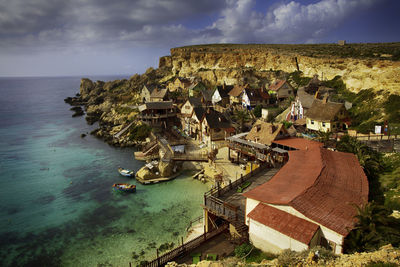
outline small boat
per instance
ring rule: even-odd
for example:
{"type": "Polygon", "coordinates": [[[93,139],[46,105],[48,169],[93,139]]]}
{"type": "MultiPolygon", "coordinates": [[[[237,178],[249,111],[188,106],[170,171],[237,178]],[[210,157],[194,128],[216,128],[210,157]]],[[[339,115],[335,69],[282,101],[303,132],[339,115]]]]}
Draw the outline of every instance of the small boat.
{"type": "Polygon", "coordinates": [[[113,184],[113,186],[112,186],[115,191],[126,192],[127,192],[131,193],[136,192],[136,185],[129,184],[123,183],[121,184],[113,184]]]}
{"type": "Polygon", "coordinates": [[[118,169],[118,171],[119,173],[124,176],[129,177],[133,177],[135,174],[135,172],[131,170],[121,168],[120,166],[118,169]]]}

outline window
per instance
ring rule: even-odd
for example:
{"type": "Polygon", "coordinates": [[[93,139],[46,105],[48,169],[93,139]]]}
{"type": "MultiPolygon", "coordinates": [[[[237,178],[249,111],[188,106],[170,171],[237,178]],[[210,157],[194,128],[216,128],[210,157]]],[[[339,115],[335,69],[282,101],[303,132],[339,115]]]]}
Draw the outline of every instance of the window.
{"type": "Polygon", "coordinates": [[[322,127],[326,127],[326,126],[325,122],[322,122],[322,127]]]}
{"type": "Polygon", "coordinates": [[[314,125],[314,120],[311,120],[311,124],[314,125]]]}

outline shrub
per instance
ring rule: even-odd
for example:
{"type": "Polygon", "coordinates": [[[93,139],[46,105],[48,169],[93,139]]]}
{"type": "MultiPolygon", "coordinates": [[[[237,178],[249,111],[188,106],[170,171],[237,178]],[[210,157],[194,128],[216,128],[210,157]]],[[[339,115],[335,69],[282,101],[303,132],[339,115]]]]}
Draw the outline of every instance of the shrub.
{"type": "Polygon", "coordinates": [[[278,257],[278,264],[281,266],[294,266],[298,264],[300,260],[298,256],[299,256],[298,253],[289,249],[285,249],[278,257]]]}
{"type": "Polygon", "coordinates": [[[151,131],[151,127],[145,124],[140,124],[142,125],[136,125],[130,132],[130,140],[142,141],[146,139],[146,137],[148,137],[151,131]]]}
{"type": "Polygon", "coordinates": [[[237,246],[234,251],[236,257],[241,258],[245,256],[250,252],[253,247],[252,245],[248,243],[244,243],[244,244],[237,246]]]}
{"type": "Polygon", "coordinates": [[[366,264],[366,267],[394,267],[399,266],[395,263],[388,262],[376,261],[371,261],[373,262],[369,262],[367,266],[366,264]]]}
{"type": "Polygon", "coordinates": [[[258,118],[261,117],[262,107],[261,105],[258,105],[254,108],[253,113],[255,116],[256,117],[258,118]]]}

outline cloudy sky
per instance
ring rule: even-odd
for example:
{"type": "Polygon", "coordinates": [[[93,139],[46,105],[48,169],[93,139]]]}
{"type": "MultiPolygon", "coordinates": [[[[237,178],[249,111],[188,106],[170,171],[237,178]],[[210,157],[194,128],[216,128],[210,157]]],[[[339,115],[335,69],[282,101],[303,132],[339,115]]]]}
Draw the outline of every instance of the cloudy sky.
{"type": "Polygon", "coordinates": [[[349,42],[400,42],[400,0],[394,0],[0,0],[0,76],[37,76],[126,74],[143,73],[149,66],[156,67],[160,56],[167,55],[171,47],[207,43],[331,43],[343,38],[349,42]]]}

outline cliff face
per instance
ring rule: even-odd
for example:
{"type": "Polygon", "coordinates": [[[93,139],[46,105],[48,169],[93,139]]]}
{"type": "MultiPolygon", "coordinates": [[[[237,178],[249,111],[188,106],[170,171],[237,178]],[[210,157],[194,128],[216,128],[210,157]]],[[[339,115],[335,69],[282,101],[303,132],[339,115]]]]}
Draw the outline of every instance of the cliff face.
{"type": "Polygon", "coordinates": [[[367,58],[363,59],[345,57],[341,58],[330,55],[326,57],[319,55],[318,57],[306,56],[301,53],[280,49],[268,48],[270,49],[252,47],[246,48],[241,47],[217,49],[211,47],[205,48],[194,47],[189,47],[175,48],[171,49],[171,57],[163,57],[159,65],[172,67],[172,72],[177,75],[182,76],[199,76],[212,83],[223,84],[233,84],[239,81],[243,78],[243,74],[247,71],[251,71],[258,76],[270,79],[273,71],[281,70],[289,73],[297,70],[297,67],[306,76],[311,77],[316,74],[330,80],[337,75],[340,75],[349,89],[356,92],[362,89],[373,88],[377,90],[384,89],[384,90],[399,94],[400,90],[400,62],[382,59],[367,58]]]}

